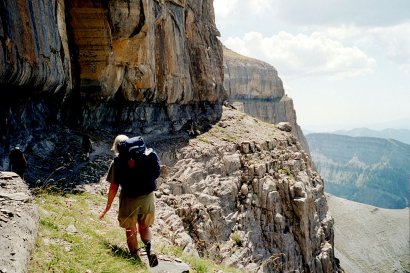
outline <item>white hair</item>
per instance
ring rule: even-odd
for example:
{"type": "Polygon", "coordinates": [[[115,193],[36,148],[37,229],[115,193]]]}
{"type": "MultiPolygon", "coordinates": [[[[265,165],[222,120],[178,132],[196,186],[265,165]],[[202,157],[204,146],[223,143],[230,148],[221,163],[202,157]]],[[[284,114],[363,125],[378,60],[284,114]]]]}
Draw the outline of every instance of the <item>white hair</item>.
{"type": "Polygon", "coordinates": [[[112,146],[111,150],[116,154],[114,155],[118,155],[119,153],[118,149],[118,145],[119,143],[128,139],[129,139],[129,137],[125,135],[118,135],[115,139],[112,146]]]}

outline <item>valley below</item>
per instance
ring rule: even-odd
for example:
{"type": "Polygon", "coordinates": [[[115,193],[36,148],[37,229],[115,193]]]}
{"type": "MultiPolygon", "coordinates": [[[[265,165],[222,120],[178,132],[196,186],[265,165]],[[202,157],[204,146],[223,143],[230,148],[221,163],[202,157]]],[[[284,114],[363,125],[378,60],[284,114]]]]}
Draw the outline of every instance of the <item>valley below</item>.
{"type": "Polygon", "coordinates": [[[333,134],[315,133],[306,136],[310,149],[310,153],[316,167],[325,180],[325,191],[339,197],[354,201],[371,205],[383,208],[398,209],[408,207],[409,203],[409,195],[410,163],[408,159],[410,158],[410,145],[391,139],[386,139],[370,137],[353,137],[333,134]]]}
{"type": "Polygon", "coordinates": [[[335,221],[335,255],[340,261],[341,266],[347,273],[383,273],[390,272],[403,273],[410,272],[409,223],[409,208],[401,209],[384,209],[343,199],[329,194],[325,194],[327,199],[330,212],[335,221]]]}

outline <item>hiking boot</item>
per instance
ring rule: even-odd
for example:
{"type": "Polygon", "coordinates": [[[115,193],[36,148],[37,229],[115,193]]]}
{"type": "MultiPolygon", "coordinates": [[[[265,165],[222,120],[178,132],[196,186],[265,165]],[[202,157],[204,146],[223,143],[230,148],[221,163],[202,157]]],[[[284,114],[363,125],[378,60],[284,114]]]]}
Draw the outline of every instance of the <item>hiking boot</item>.
{"type": "Polygon", "coordinates": [[[147,255],[150,267],[154,267],[158,265],[158,260],[157,256],[152,249],[151,242],[149,241],[148,240],[145,244],[145,248],[147,255]]]}
{"type": "Polygon", "coordinates": [[[134,251],[132,251],[131,250],[130,255],[135,258],[138,259],[139,259],[141,254],[139,249],[138,249],[134,251]]]}

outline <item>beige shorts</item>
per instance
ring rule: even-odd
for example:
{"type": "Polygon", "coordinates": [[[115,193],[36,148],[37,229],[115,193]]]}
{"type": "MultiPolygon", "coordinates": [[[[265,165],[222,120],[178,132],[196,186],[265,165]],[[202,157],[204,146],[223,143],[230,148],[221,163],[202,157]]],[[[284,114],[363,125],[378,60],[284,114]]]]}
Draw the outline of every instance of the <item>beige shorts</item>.
{"type": "Polygon", "coordinates": [[[145,195],[137,197],[127,197],[120,193],[120,202],[118,216],[119,225],[124,228],[129,228],[136,227],[137,222],[140,229],[141,228],[145,228],[150,226],[154,223],[155,215],[155,197],[153,191],[152,193],[145,195]]]}

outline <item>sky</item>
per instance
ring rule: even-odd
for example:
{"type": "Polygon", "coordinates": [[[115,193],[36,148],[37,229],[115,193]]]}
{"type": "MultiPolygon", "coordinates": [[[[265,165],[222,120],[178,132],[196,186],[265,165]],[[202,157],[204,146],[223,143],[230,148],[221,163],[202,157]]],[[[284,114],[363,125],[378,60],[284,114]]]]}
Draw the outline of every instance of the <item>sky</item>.
{"type": "Polygon", "coordinates": [[[298,122],[305,131],[333,131],[339,129],[351,129],[361,127],[368,127],[373,129],[398,128],[410,129],[410,0],[214,0],[215,16],[216,24],[221,34],[220,40],[227,47],[241,54],[264,61],[275,67],[284,84],[285,92],[293,99],[298,122]]]}

